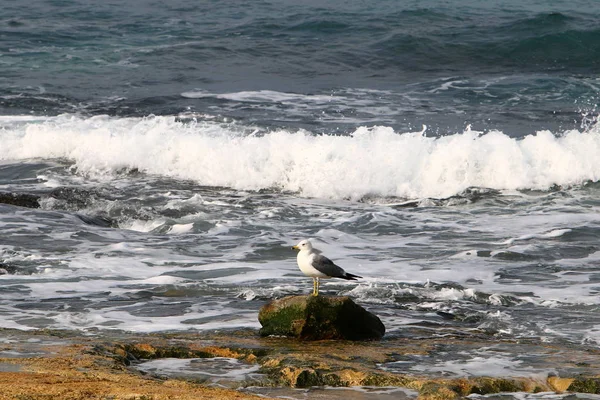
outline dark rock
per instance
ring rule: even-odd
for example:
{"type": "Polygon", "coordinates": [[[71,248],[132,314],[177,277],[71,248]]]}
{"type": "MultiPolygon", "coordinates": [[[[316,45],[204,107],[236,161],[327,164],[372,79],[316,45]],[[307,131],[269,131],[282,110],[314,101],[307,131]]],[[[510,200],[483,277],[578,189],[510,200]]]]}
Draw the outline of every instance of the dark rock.
{"type": "Polygon", "coordinates": [[[305,340],[341,339],[350,340],[369,340],[382,338],[385,332],[385,327],[378,317],[356,304],[348,297],[306,296],[292,296],[281,299],[275,300],[261,308],[259,315],[259,320],[262,326],[260,330],[261,337],[270,335],[295,337],[305,340]]]}
{"type": "Polygon", "coordinates": [[[17,267],[13,265],[8,264],[4,264],[6,263],[0,261],[0,275],[9,274],[15,274],[17,270],[17,267]]]}
{"type": "Polygon", "coordinates": [[[112,219],[108,217],[104,216],[89,216],[81,214],[76,214],[76,216],[86,224],[91,225],[102,227],[111,228],[118,228],[118,223],[112,219]]]}
{"type": "Polygon", "coordinates": [[[317,371],[306,369],[301,372],[296,379],[295,388],[308,388],[318,386],[330,386],[335,387],[344,386],[339,376],[333,373],[325,374],[319,371],[317,371]]]}
{"type": "Polygon", "coordinates": [[[59,187],[52,190],[49,194],[49,196],[64,203],[62,208],[69,210],[77,210],[89,207],[92,203],[95,197],[94,193],[85,189],[70,187],[59,187]]]}
{"type": "Polygon", "coordinates": [[[0,203],[12,205],[29,208],[40,208],[40,202],[39,204],[40,197],[35,195],[27,194],[4,193],[0,193],[0,203]]]}

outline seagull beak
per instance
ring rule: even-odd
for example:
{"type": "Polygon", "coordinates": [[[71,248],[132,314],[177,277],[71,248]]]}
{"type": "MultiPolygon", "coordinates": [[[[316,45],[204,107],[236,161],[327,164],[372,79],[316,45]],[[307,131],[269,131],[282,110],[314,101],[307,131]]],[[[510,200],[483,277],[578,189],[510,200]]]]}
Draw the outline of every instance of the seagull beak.
{"type": "Polygon", "coordinates": [[[290,248],[293,250],[299,250],[298,246],[296,245],[295,245],[290,248]]]}

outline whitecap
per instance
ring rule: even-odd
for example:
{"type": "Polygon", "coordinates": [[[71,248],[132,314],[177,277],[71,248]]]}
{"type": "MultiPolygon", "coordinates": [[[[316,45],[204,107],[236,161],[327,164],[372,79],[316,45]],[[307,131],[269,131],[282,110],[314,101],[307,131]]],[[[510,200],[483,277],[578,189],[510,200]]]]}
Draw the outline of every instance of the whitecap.
{"type": "Polygon", "coordinates": [[[115,118],[103,116],[86,118],[64,115],[36,122],[26,120],[13,122],[0,133],[0,160],[14,160],[63,158],[73,161],[78,172],[108,179],[117,171],[126,168],[177,178],[194,180],[202,185],[228,187],[240,190],[254,190],[273,188],[300,193],[309,197],[358,200],[366,196],[394,197],[420,199],[450,197],[470,187],[485,187],[499,190],[538,189],[544,190],[554,185],[576,185],[600,179],[600,137],[595,126],[589,131],[566,131],[557,135],[547,131],[536,132],[519,140],[499,131],[485,133],[469,130],[440,138],[427,137],[421,132],[396,132],[390,127],[360,127],[348,135],[315,135],[306,131],[275,131],[260,135],[247,135],[235,124],[226,125],[213,122],[181,122],[175,117],[115,118]]]}

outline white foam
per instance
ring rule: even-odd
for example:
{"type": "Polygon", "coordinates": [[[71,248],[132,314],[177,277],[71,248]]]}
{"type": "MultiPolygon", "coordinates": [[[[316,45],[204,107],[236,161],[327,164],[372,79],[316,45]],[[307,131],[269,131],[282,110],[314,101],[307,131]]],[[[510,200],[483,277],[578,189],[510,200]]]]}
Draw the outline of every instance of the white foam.
{"type": "Polygon", "coordinates": [[[466,359],[442,361],[434,365],[421,365],[413,366],[411,369],[416,371],[437,372],[453,376],[482,376],[493,377],[522,376],[527,375],[534,378],[545,379],[550,371],[537,370],[532,367],[524,365],[523,361],[515,359],[507,355],[497,352],[488,351],[482,348],[477,355],[463,352],[459,353],[466,359]]]}
{"type": "MultiPolygon", "coordinates": [[[[184,206],[190,206],[201,205],[205,203],[205,202],[202,196],[198,194],[194,194],[192,197],[185,199],[175,199],[168,201],[164,208],[169,209],[180,209],[184,206]]],[[[166,197],[171,197],[171,193],[167,193],[163,195],[166,197]]]]}
{"type": "Polygon", "coordinates": [[[17,122],[25,122],[44,121],[48,118],[46,117],[37,116],[21,115],[0,115],[0,124],[3,124],[17,122]]]}
{"type": "MultiPolygon", "coordinates": [[[[282,103],[302,101],[307,102],[326,103],[331,102],[334,96],[324,95],[306,95],[302,94],[281,92],[268,90],[252,91],[245,91],[228,93],[216,94],[200,90],[181,93],[181,96],[187,98],[205,98],[207,97],[221,99],[244,102],[267,102],[282,103]]],[[[339,100],[339,95],[334,97],[339,100]]]]}
{"type": "Polygon", "coordinates": [[[176,224],[171,227],[168,233],[171,234],[183,234],[189,232],[193,229],[194,224],[192,223],[188,223],[190,224],[176,224]]]}
{"type": "Polygon", "coordinates": [[[572,231],[571,229],[553,229],[551,231],[539,234],[528,234],[520,236],[516,238],[513,238],[500,242],[494,244],[499,244],[503,245],[508,244],[510,245],[516,241],[524,241],[532,239],[550,239],[559,237],[563,235],[572,231]]]}
{"type": "Polygon", "coordinates": [[[165,222],[163,219],[159,219],[155,220],[146,221],[134,220],[127,223],[123,223],[122,228],[136,231],[141,232],[150,232],[159,227],[163,226],[165,222]]]}
{"type": "Polygon", "coordinates": [[[395,196],[407,198],[448,197],[472,186],[511,190],[520,189],[545,189],[553,185],[573,185],[600,179],[600,136],[596,127],[587,132],[567,131],[558,137],[546,131],[530,135],[518,141],[500,132],[491,132],[484,135],[470,130],[441,138],[426,137],[420,132],[400,134],[387,127],[359,128],[350,136],[314,135],[309,132],[276,131],[261,136],[240,134],[240,128],[233,125],[228,127],[210,122],[180,123],[173,117],[125,118],[60,116],[39,121],[12,121],[0,134],[0,160],[13,160],[66,158],[72,160],[80,173],[103,176],[125,167],[136,168],[149,173],[194,180],[203,185],[223,186],[243,190],[252,190],[275,187],[313,197],[358,199],[366,195],[395,196]]]}
{"type": "Polygon", "coordinates": [[[17,321],[5,318],[1,318],[3,319],[0,319],[0,328],[6,329],[27,330],[32,330],[36,329],[35,327],[31,327],[24,324],[22,324],[17,321]]]}
{"type": "Polygon", "coordinates": [[[130,282],[133,283],[147,284],[166,285],[170,285],[177,284],[185,281],[183,280],[185,279],[169,276],[155,276],[150,278],[149,278],[135,282],[130,282]]]}
{"type": "Polygon", "coordinates": [[[247,378],[249,374],[256,373],[260,367],[259,365],[245,365],[233,358],[215,357],[213,358],[179,359],[169,358],[148,361],[138,365],[137,368],[143,371],[163,375],[184,376],[205,376],[213,378],[212,380],[219,380],[223,379],[237,381],[241,381],[247,378]]]}

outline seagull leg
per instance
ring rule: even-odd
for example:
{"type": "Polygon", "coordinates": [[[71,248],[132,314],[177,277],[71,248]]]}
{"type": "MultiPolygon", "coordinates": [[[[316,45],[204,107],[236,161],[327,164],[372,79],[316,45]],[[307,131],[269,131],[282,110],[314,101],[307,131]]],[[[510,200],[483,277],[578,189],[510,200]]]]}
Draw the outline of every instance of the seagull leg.
{"type": "Polygon", "coordinates": [[[313,277],[313,291],[312,295],[315,296],[316,294],[316,278],[313,277]]]}
{"type": "Polygon", "coordinates": [[[319,278],[317,277],[315,278],[316,282],[316,291],[315,296],[318,296],[319,292],[319,278]]]}

